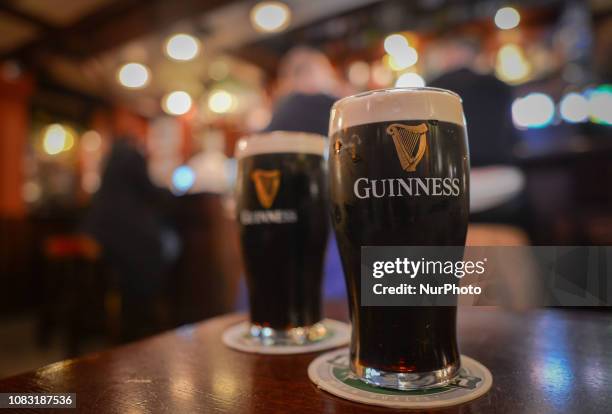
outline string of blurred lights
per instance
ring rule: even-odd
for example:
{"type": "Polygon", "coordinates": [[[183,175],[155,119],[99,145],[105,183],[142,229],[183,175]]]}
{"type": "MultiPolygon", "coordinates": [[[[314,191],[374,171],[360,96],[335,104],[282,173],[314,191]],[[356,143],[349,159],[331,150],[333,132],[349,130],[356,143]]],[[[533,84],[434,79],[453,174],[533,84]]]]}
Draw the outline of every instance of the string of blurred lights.
{"type": "MultiPolygon", "coordinates": [[[[361,61],[353,63],[348,69],[347,76],[352,84],[366,89],[371,80],[375,86],[384,87],[394,83],[396,87],[418,87],[425,86],[425,79],[414,69],[419,60],[419,53],[412,42],[415,36],[409,33],[391,33],[382,41],[385,53],[382,60],[383,66],[370,65],[366,62],[361,61]]],[[[252,27],[257,31],[265,33],[277,33],[287,29],[291,20],[291,10],[285,3],[278,1],[259,1],[251,7],[250,16],[252,27]]],[[[499,78],[511,84],[525,82],[531,74],[531,65],[518,44],[509,43],[501,46],[497,55],[496,73],[499,78]]],[[[187,33],[177,33],[168,37],[165,42],[164,51],[168,58],[177,61],[188,61],[193,59],[200,53],[201,45],[199,40],[187,33]]],[[[119,82],[125,87],[134,89],[146,87],[150,80],[150,71],[144,64],[133,62],[122,66],[118,74],[119,82]]],[[[162,110],[171,115],[182,115],[190,111],[194,101],[187,91],[172,91],[162,98],[162,110]]],[[[210,111],[215,114],[224,114],[232,111],[236,106],[236,98],[226,90],[215,90],[208,94],[207,104],[210,111]]],[[[516,28],[520,22],[520,13],[512,7],[502,7],[495,13],[494,22],[499,29],[506,30],[516,28]]],[[[209,76],[218,82],[227,76],[228,68],[226,62],[219,60],[209,64],[209,76]]]]}
{"type": "Polygon", "coordinates": [[[612,85],[604,84],[586,90],[582,93],[570,92],[563,96],[557,105],[549,95],[537,92],[515,99],[512,105],[512,115],[515,126],[520,129],[535,129],[547,127],[554,123],[558,114],[558,119],[570,123],[580,123],[590,121],[597,124],[606,125],[612,125],[612,85]]]}
{"type": "MultiPolygon", "coordinates": [[[[261,1],[252,6],[250,13],[250,21],[254,30],[264,33],[277,33],[287,29],[291,20],[291,11],[287,4],[279,1],[261,1]]],[[[169,59],[181,62],[194,60],[200,53],[202,48],[201,41],[188,33],[175,33],[167,38],[164,43],[164,53],[169,59]]],[[[140,89],[146,87],[151,81],[151,71],[145,64],[138,62],[128,62],[120,67],[117,73],[117,80],[123,86],[130,89],[140,89]]],[[[188,91],[181,90],[168,92],[161,100],[161,107],[168,114],[178,116],[185,114],[190,110],[194,102],[188,91]]],[[[236,106],[235,97],[227,91],[217,90],[209,94],[208,105],[211,112],[218,114],[224,114],[229,112],[236,106]]],[[[221,81],[227,76],[229,69],[227,63],[222,60],[216,60],[209,65],[209,77],[216,81],[221,81]]],[[[399,56],[400,63],[406,66],[399,56]]]]}
{"type": "Polygon", "coordinates": [[[528,94],[524,97],[518,98],[514,101],[511,108],[514,124],[519,128],[539,128],[544,127],[552,123],[555,113],[555,106],[554,102],[550,96],[537,92],[528,94]]]}

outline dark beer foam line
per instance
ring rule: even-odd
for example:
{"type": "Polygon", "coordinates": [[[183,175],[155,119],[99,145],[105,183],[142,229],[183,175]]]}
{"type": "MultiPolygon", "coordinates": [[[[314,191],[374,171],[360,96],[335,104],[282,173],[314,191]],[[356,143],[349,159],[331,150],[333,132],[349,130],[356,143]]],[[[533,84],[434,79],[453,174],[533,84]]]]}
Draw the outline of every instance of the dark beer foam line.
{"type": "Polygon", "coordinates": [[[253,135],[240,139],[237,144],[235,150],[235,157],[238,159],[259,154],[282,153],[301,153],[319,155],[323,156],[327,146],[327,138],[316,134],[298,132],[282,131],[275,131],[273,132],[253,135]]]}
{"type": "Polygon", "coordinates": [[[392,88],[367,92],[342,99],[336,102],[332,109],[329,134],[333,135],[336,131],[346,128],[360,125],[401,120],[437,120],[456,124],[465,127],[465,119],[463,113],[461,98],[455,93],[441,89],[433,88],[392,88]]]}

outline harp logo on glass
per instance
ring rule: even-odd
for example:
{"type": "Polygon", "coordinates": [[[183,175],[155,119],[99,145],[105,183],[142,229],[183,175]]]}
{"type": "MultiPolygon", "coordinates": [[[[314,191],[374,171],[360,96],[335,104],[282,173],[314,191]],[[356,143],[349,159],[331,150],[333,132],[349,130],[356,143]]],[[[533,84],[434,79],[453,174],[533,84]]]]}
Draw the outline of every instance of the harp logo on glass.
{"type": "Polygon", "coordinates": [[[259,203],[265,210],[244,210],[240,212],[240,222],[244,225],[269,224],[280,224],[293,223],[297,222],[298,218],[297,212],[292,209],[270,209],[274,203],[279,192],[281,179],[281,170],[270,170],[256,169],[251,173],[250,177],[254,184],[256,196],[259,203]]]}
{"type": "Polygon", "coordinates": [[[429,129],[425,123],[413,126],[395,123],[388,126],[386,130],[387,134],[391,135],[393,139],[399,160],[403,169],[408,172],[414,172],[418,164],[421,160],[427,148],[426,134],[429,129]]]}
{"type": "MultiPolygon", "coordinates": [[[[358,199],[411,196],[459,196],[461,192],[461,182],[460,178],[444,177],[419,177],[372,179],[362,177],[355,180],[353,189],[355,195],[358,199]]],[[[426,123],[415,125],[407,125],[395,123],[386,127],[386,133],[392,137],[398,159],[402,169],[407,172],[415,172],[427,149],[427,137],[428,127],[426,123]]]]}
{"type": "Polygon", "coordinates": [[[263,207],[267,209],[271,207],[275,199],[279,189],[281,176],[280,170],[268,170],[256,169],[251,174],[251,178],[254,183],[258,200],[263,207]]]}

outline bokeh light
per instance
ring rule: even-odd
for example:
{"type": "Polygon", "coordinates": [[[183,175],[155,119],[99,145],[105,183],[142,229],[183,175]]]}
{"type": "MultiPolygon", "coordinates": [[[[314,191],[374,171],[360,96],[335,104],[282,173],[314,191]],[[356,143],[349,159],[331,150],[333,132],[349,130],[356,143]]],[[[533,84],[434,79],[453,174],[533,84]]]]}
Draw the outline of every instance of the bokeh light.
{"type": "Polygon", "coordinates": [[[28,181],[23,184],[22,191],[22,196],[24,201],[28,203],[35,203],[40,199],[42,192],[41,186],[36,182],[32,181],[28,181]]]}
{"type": "Polygon", "coordinates": [[[102,138],[98,132],[94,130],[91,130],[84,133],[81,138],[80,143],[81,146],[85,151],[92,152],[98,151],[101,147],[102,142],[102,138]]]}
{"type": "Polygon", "coordinates": [[[368,63],[363,61],[355,61],[349,65],[347,73],[348,78],[350,83],[354,85],[359,87],[363,87],[367,85],[369,81],[370,75],[370,67],[368,63]]]}
{"type": "Polygon", "coordinates": [[[410,67],[417,63],[418,59],[418,53],[415,48],[411,47],[406,37],[401,34],[393,34],[386,37],[384,41],[384,47],[387,54],[384,58],[385,64],[391,69],[395,71],[400,71],[410,67]]]}
{"type": "Polygon", "coordinates": [[[389,55],[393,55],[400,54],[406,49],[410,46],[408,41],[406,37],[400,34],[391,34],[384,39],[384,49],[389,55]]]}
{"type": "Polygon", "coordinates": [[[588,121],[589,115],[588,100],[581,94],[572,92],[565,95],[559,103],[559,112],[563,120],[570,123],[578,123],[588,121]]]}
{"type": "Polygon", "coordinates": [[[510,83],[519,83],[527,79],[531,71],[531,65],[526,59],[522,49],[517,44],[506,44],[500,48],[497,55],[496,68],[496,74],[500,80],[510,83]]]}
{"type": "Polygon", "coordinates": [[[596,123],[604,125],[612,125],[612,85],[601,85],[594,89],[589,91],[588,92],[588,113],[591,120],[596,123]]]}
{"type": "Polygon", "coordinates": [[[196,177],[195,173],[192,168],[186,165],[182,165],[175,169],[172,175],[172,184],[174,188],[177,193],[182,194],[188,191],[193,185],[196,177]]]}
{"type": "Polygon", "coordinates": [[[284,3],[276,1],[264,1],[257,4],[251,9],[250,18],[253,26],[257,31],[264,32],[279,32],[287,28],[289,24],[291,15],[289,7],[284,3]]]}
{"type": "Polygon", "coordinates": [[[379,61],[373,64],[371,70],[371,78],[375,85],[381,87],[385,87],[391,84],[393,80],[393,73],[383,62],[379,61]]]}
{"type": "Polygon", "coordinates": [[[171,59],[182,61],[188,61],[193,59],[198,55],[200,48],[200,42],[193,36],[184,33],[180,33],[172,36],[166,41],[165,52],[171,59]]]}
{"type": "Polygon", "coordinates": [[[81,186],[83,190],[87,193],[92,194],[96,192],[99,188],[101,181],[99,173],[95,171],[91,171],[84,173],[81,179],[81,186]]]}
{"type": "Polygon", "coordinates": [[[224,90],[216,90],[211,93],[208,100],[208,105],[210,110],[215,113],[221,114],[229,112],[233,108],[234,104],[234,97],[228,92],[224,90]]]}
{"type": "Polygon", "coordinates": [[[389,68],[395,71],[401,71],[410,67],[416,64],[418,60],[418,54],[415,48],[409,47],[402,54],[392,55],[386,55],[384,59],[389,68]]]}
{"type": "Polygon", "coordinates": [[[164,97],[162,106],[165,112],[172,115],[182,115],[186,113],[190,110],[192,105],[192,101],[191,97],[187,92],[183,91],[175,91],[168,94],[164,97]]]}
{"type": "Polygon", "coordinates": [[[540,128],[545,127],[551,124],[554,118],[555,112],[555,104],[551,97],[542,93],[532,93],[524,97],[516,99],[512,105],[512,115],[514,124],[519,128],[540,128]]]}
{"type": "Polygon", "coordinates": [[[61,152],[70,150],[74,144],[74,135],[70,130],[60,124],[51,124],[43,131],[43,150],[50,155],[55,155],[61,152]]]}
{"type": "Polygon", "coordinates": [[[149,81],[150,77],[150,72],[148,68],[144,65],[139,63],[127,63],[120,68],[117,75],[119,83],[126,88],[130,88],[134,89],[141,88],[147,85],[149,81]]]}
{"type": "Polygon", "coordinates": [[[494,19],[495,25],[500,29],[505,30],[512,29],[518,26],[520,22],[520,16],[519,12],[515,9],[511,7],[503,7],[496,12],[494,19]]]}
{"type": "Polygon", "coordinates": [[[417,73],[405,73],[400,75],[396,81],[395,87],[424,87],[425,83],[424,79],[417,73]]]}

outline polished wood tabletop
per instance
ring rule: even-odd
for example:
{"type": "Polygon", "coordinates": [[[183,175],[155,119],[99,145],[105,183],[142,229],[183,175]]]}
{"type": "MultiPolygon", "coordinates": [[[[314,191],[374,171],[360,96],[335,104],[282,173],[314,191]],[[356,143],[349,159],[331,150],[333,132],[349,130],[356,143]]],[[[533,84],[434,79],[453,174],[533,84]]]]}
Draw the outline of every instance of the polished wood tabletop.
{"type": "MultiPolygon", "coordinates": [[[[59,362],[37,370],[0,381],[0,392],[73,392],[77,394],[77,411],[85,413],[294,413],[374,413],[400,411],[364,405],[343,400],[318,389],[307,378],[307,367],[318,353],[290,356],[265,356],[242,353],[223,346],[221,335],[225,328],[244,319],[244,315],[233,314],[208,320],[118,348],[72,360],[59,362]]],[[[491,370],[494,380],[493,387],[486,395],[472,402],[435,412],[446,413],[609,413],[612,407],[612,313],[598,311],[547,309],[519,313],[487,308],[461,308],[459,314],[459,333],[461,352],[480,361],[491,370]]],[[[343,304],[328,305],[327,316],[345,320],[348,314],[343,304]]]]}

